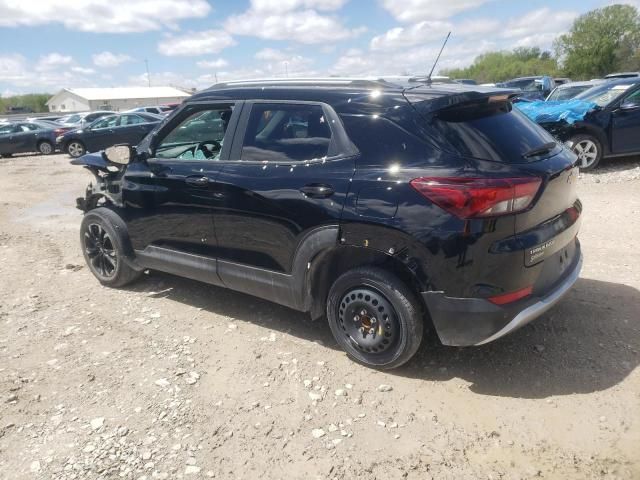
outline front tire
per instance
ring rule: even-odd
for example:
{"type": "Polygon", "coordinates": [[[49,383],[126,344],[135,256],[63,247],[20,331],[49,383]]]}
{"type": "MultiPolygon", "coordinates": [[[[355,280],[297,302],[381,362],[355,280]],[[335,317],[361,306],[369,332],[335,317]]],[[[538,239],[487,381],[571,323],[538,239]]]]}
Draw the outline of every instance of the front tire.
{"type": "Polygon", "coordinates": [[[97,208],[86,213],[81,223],[80,236],[81,245],[86,263],[92,273],[103,285],[113,287],[122,287],[136,280],[143,273],[132,268],[128,261],[129,250],[126,234],[126,226],[120,217],[112,211],[106,208],[97,208]]]}
{"type": "Polygon", "coordinates": [[[43,155],[49,155],[53,153],[54,151],[54,147],[52,143],[48,141],[41,141],[38,145],[38,151],[43,155]]]}
{"type": "Polygon", "coordinates": [[[580,134],[570,138],[571,149],[578,157],[579,161],[578,166],[581,171],[589,171],[595,169],[600,162],[603,155],[602,146],[598,139],[590,135],[584,134],[580,134]]]}
{"type": "Polygon", "coordinates": [[[327,303],[327,316],[331,330],[337,342],[353,360],[370,367],[387,370],[398,367],[410,360],[419,348],[423,334],[423,314],[419,302],[411,290],[398,277],[391,273],[376,267],[361,267],[346,272],[335,281],[329,292],[327,303]]]}
{"type": "Polygon", "coordinates": [[[66,150],[69,155],[73,158],[78,158],[86,153],[86,149],[83,143],[77,140],[71,140],[67,145],[66,150]]]}

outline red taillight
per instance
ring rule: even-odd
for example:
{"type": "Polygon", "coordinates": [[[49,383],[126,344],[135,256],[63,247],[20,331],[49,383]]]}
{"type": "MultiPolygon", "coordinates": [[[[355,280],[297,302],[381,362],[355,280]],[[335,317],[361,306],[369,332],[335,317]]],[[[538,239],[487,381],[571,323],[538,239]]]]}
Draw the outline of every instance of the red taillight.
{"type": "Polygon", "coordinates": [[[530,286],[517,291],[488,298],[490,302],[496,305],[502,305],[514,302],[528,296],[532,293],[533,288],[534,287],[530,286]]]}
{"type": "Polygon", "coordinates": [[[54,130],[54,134],[57,136],[59,136],[65,133],[71,129],[67,128],[59,128],[54,130]]]}
{"type": "Polygon", "coordinates": [[[541,185],[541,179],[532,177],[526,178],[475,178],[453,177],[421,177],[410,181],[411,186],[421,194],[437,205],[462,219],[497,216],[519,212],[528,208],[535,197],[541,185]]]}

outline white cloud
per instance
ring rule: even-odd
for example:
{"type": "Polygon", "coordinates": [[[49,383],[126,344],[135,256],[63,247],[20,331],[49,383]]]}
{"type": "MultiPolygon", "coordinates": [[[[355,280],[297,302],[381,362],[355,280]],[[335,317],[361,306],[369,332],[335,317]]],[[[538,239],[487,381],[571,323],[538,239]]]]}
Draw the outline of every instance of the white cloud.
{"type": "MultiPolygon", "coordinates": [[[[346,76],[400,75],[407,73],[413,75],[425,75],[429,70],[438,53],[441,45],[418,47],[403,49],[401,53],[395,54],[377,51],[365,51],[358,49],[351,49],[344,53],[336,62],[330,70],[331,74],[346,76]]],[[[448,46],[435,71],[436,75],[441,69],[462,67],[469,64],[479,55],[496,49],[497,45],[493,42],[484,40],[448,46]]]]}
{"type": "Polygon", "coordinates": [[[261,60],[265,62],[261,69],[269,75],[278,76],[284,75],[297,76],[305,76],[310,75],[312,71],[309,66],[313,63],[311,59],[298,54],[271,48],[266,48],[257,52],[254,56],[257,60],[261,60]]]}
{"type": "Polygon", "coordinates": [[[35,67],[35,71],[47,71],[57,69],[71,65],[73,62],[73,58],[70,56],[64,55],[57,53],[51,53],[40,57],[40,58],[35,67]]]}
{"type": "Polygon", "coordinates": [[[225,59],[221,58],[218,58],[218,59],[210,61],[206,61],[206,60],[196,62],[196,65],[201,68],[206,69],[218,69],[226,67],[228,63],[225,59]]]}
{"type": "Polygon", "coordinates": [[[442,19],[447,18],[462,12],[474,9],[492,0],[449,0],[445,1],[437,0],[405,0],[401,1],[393,0],[382,0],[382,4],[385,9],[390,12],[393,17],[402,22],[411,23],[426,20],[442,19]]]}
{"type": "Polygon", "coordinates": [[[204,17],[212,10],[207,0],[128,0],[124,3],[110,0],[54,0],[8,1],[0,1],[0,27],[32,26],[59,22],[69,29],[87,32],[105,32],[114,33],[137,32],[162,29],[164,27],[177,29],[177,22],[184,19],[204,17]]]}
{"type": "MultiPolygon", "coordinates": [[[[194,88],[198,85],[191,76],[185,74],[168,71],[151,73],[151,86],[173,86],[178,88],[189,89],[194,88]]],[[[128,84],[132,86],[148,86],[147,74],[145,73],[144,73],[128,77],[128,84]]]]}
{"type": "Polygon", "coordinates": [[[251,0],[252,9],[270,12],[277,12],[292,11],[298,9],[310,9],[325,10],[327,11],[340,9],[349,0],[251,0]]]}
{"type": "Polygon", "coordinates": [[[248,35],[271,40],[289,40],[308,44],[331,43],[355,37],[363,32],[363,28],[352,29],[345,27],[337,17],[320,14],[311,9],[295,11],[264,11],[253,7],[241,14],[229,17],[225,25],[227,30],[239,35],[248,35]]]}
{"type": "Polygon", "coordinates": [[[115,54],[109,51],[105,51],[100,53],[92,55],[92,60],[94,64],[98,67],[102,68],[106,68],[115,67],[121,64],[132,61],[134,59],[130,56],[125,54],[115,54]]]}
{"type": "Polygon", "coordinates": [[[70,68],[72,72],[77,73],[84,75],[91,75],[95,73],[95,69],[78,66],[74,66],[70,68]]]}
{"type": "Polygon", "coordinates": [[[30,62],[23,56],[18,54],[0,55],[0,84],[7,84],[21,91],[55,91],[66,86],[91,86],[94,82],[93,75],[84,68],[76,65],[72,58],[55,53],[43,56],[38,62],[30,62]]]}
{"type": "Polygon", "coordinates": [[[446,33],[452,29],[452,23],[443,21],[424,21],[407,27],[397,27],[390,30],[384,34],[373,38],[370,43],[371,50],[381,50],[388,51],[432,41],[443,37],[446,33]]]}
{"type": "Polygon", "coordinates": [[[193,56],[209,54],[215,54],[230,46],[237,44],[228,33],[222,30],[207,30],[205,31],[195,32],[191,31],[179,36],[169,36],[163,40],[158,45],[158,51],[162,54],[168,56],[193,56]]]}
{"type": "Polygon", "coordinates": [[[530,36],[539,35],[546,33],[561,33],[568,30],[578,14],[577,12],[567,11],[557,11],[546,7],[528,13],[521,17],[512,19],[507,23],[502,31],[503,38],[518,38],[530,36]]]}

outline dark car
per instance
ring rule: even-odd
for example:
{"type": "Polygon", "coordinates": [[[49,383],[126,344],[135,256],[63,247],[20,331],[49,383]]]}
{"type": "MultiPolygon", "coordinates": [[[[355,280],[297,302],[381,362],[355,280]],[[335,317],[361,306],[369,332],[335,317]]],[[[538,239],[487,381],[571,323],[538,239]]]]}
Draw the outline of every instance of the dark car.
{"type": "Polygon", "coordinates": [[[54,125],[48,122],[32,122],[24,121],[4,124],[0,125],[0,155],[7,157],[17,153],[21,153],[38,152],[45,155],[52,154],[55,150],[55,139],[57,133],[62,133],[62,129],[57,129],[54,125]]]}
{"type": "Polygon", "coordinates": [[[76,113],[65,116],[58,119],[57,122],[63,126],[77,129],[84,128],[98,119],[112,115],[116,112],[105,110],[99,110],[97,111],[76,113]]]}
{"type": "Polygon", "coordinates": [[[521,93],[518,94],[517,99],[526,100],[544,100],[551,92],[555,87],[554,79],[548,76],[532,76],[528,77],[521,77],[506,81],[506,82],[495,84],[499,87],[520,90],[521,93]]]}
{"type": "Polygon", "coordinates": [[[548,101],[563,101],[572,99],[583,92],[593,87],[605,82],[605,80],[593,80],[589,81],[564,83],[557,86],[552,91],[545,100],[548,101]]]}
{"type": "Polygon", "coordinates": [[[379,368],[394,368],[409,360],[420,347],[425,322],[431,322],[443,344],[461,346],[482,345],[495,340],[533,320],[558,302],[578,278],[583,256],[577,239],[582,208],[576,193],[576,156],[511,105],[509,91],[454,84],[419,85],[409,89],[386,81],[325,79],[312,81],[281,80],[219,84],[190,98],[137,147],[118,146],[71,161],[92,170],[97,180],[76,203],[85,212],[79,237],[88,267],[102,284],[118,288],[138,278],[145,269],[159,270],[251,294],[327,320],[339,345],[356,361],[379,368]],[[203,121],[217,127],[203,129],[203,121]]]}
{"type": "Polygon", "coordinates": [[[625,156],[640,154],[640,78],[629,78],[618,80],[612,80],[585,91],[573,99],[596,104],[595,108],[585,116],[583,120],[570,124],[563,121],[544,123],[540,124],[561,141],[566,143],[579,157],[581,170],[590,170],[596,168],[602,158],[625,156]]]}
{"type": "Polygon", "coordinates": [[[607,79],[615,79],[632,78],[636,78],[640,77],[640,72],[617,72],[619,73],[614,73],[606,75],[604,78],[607,79]]]}
{"type": "Polygon", "coordinates": [[[95,152],[116,144],[124,143],[137,144],[164,118],[157,115],[146,113],[131,114],[117,114],[101,118],[84,128],[70,131],[56,138],[56,142],[60,149],[75,158],[83,155],[88,152],[95,152]]]}

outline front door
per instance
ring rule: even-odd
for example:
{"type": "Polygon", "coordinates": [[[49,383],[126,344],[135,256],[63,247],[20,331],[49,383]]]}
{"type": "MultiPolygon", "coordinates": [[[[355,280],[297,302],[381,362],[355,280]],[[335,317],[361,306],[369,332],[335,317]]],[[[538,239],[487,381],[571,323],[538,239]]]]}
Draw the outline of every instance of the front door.
{"type": "Polygon", "coordinates": [[[225,162],[216,184],[218,206],[215,211],[216,234],[218,241],[219,274],[225,284],[233,286],[239,279],[238,270],[245,266],[290,274],[297,247],[305,234],[319,227],[339,224],[343,207],[355,166],[354,147],[341,140],[345,138],[339,118],[329,106],[313,103],[247,102],[239,122],[229,160],[225,162]],[[242,264],[239,268],[223,266],[231,264],[242,264]]]}
{"type": "Polygon", "coordinates": [[[214,257],[216,244],[212,210],[218,200],[213,186],[222,164],[220,159],[227,156],[230,142],[227,138],[228,127],[236,122],[238,112],[233,103],[212,104],[189,104],[154,135],[146,152],[140,152],[146,159],[136,161],[128,166],[122,184],[122,196],[129,234],[134,249],[141,251],[151,246],[160,247],[176,252],[214,257]]]}
{"type": "Polygon", "coordinates": [[[640,152],[640,90],[636,90],[623,99],[621,104],[636,105],[636,108],[622,109],[620,108],[612,114],[612,149],[614,154],[632,153],[636,153],[640,152]]]}
{"type": "Polygon", "coordinates": [[[114,134],[119,125],[120,117],[115,115],[104,118],[94,123],[90,127],[86,127],[84,138],[85,148],[90,152],[95,152],[108,147],[114,144],[112,141],[114,134]]]}
{"type": "Polygon", "coordinates": [[[0,125],[0,154],[10,154],[15,152],[15,145],[13,138],[15,134],[17,129],[17,125],[13,124],[8,124],[6,125],[0,125]]]}

